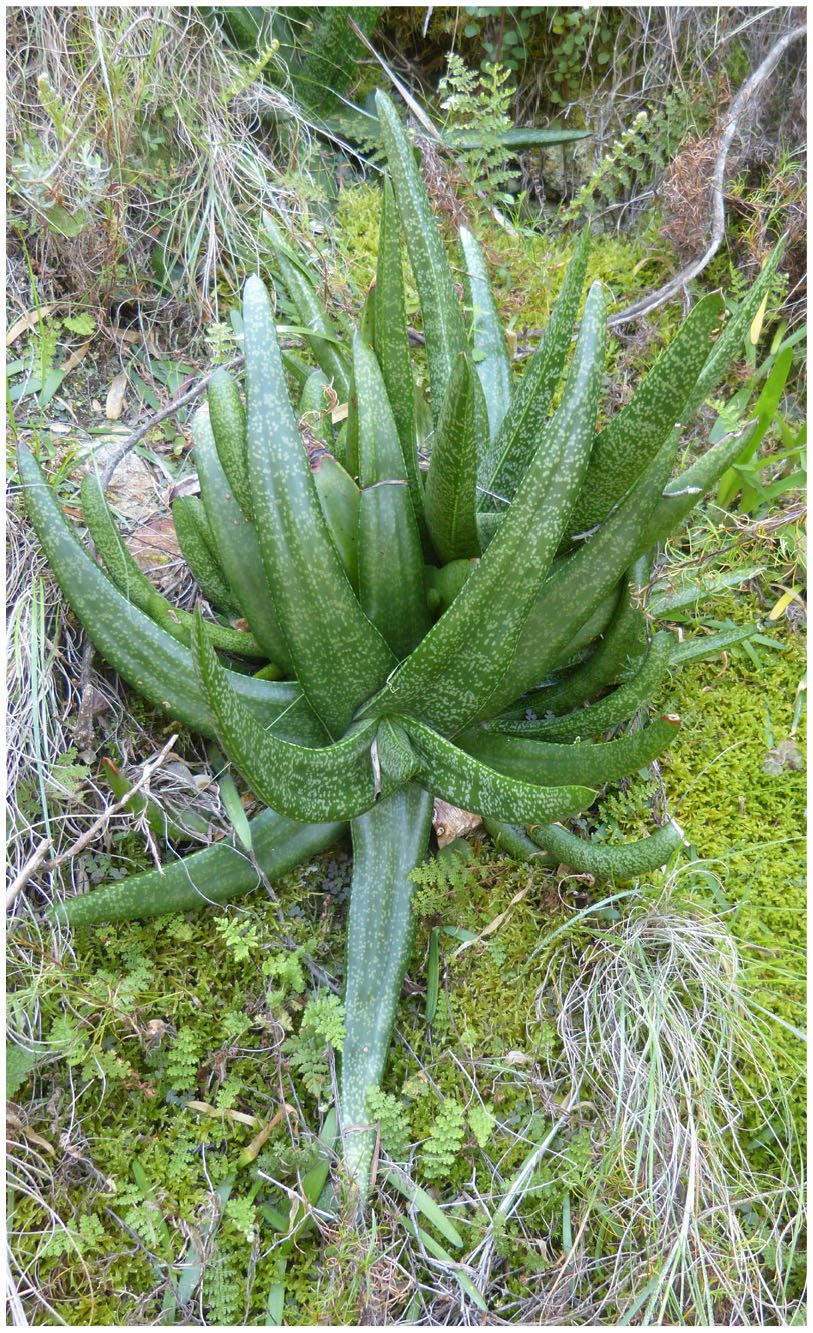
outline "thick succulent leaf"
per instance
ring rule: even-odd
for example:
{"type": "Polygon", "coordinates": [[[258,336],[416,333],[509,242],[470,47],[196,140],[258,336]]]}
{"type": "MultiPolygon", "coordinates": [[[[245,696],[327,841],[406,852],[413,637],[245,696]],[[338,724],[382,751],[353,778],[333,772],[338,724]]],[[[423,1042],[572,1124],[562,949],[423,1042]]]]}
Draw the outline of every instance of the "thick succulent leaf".
{"type": "Polygon", "coordinates": [[[414,886],[408,876],[426,855],[431,831],[433,801],[420,787],[409,785],[389,796],[352,822],[354,864],[347,929],[347,951],[345,981],[345,1034],[341,1062],[341,1098],[344,1163],[357,1187],[361,1206],[368,1190],[375,1135],[366,1101],[369,1088],[380,1086],[391,1041],[393,1025],[412,944],[415,918],[410,904],[414,886]]]}
{"type": "Polygon", "coordinates": [[[313,332],[308,337],[314,358],[334,388],[341,402],[347,401],[350,387],[348,360],[346,353],[336,344],[339,340],[336,328],[323,304],[317,296],[310,278],[306,276],[299,264],[293,262],[285,236],[271,215],[263,212],[263,226],[275,248],[279,270],[288,293],[296,308],[301,325],[313,332]]]}
{"type": "MultiPolygon", "coordinates": [[[[506,734],[562,742],[585,740],[605,732],[611,727],[626,721],[648,702],[670,669],[675,641],[674,635],[668,631],[660,631],[654,637],[644,660],[634,676],[596,703],[560,716],[527,721],[497,720],[487,725],[489,730],[506,734]]],[[[544,704],[544,692],[540,692],[539,700],[544,704]]]]}
{"type": "Polygon", "coordinates": [[[300,426],[307,431],[310,437],[325,446],[331,452],[333,448],[333,442],[328,405],[329,381],[321,369],[316,369],[308,377],[303,387],[298,408],[300,426]]]}
{"type": "Polygon", "coordinates": [[[194,445],[194,460],[201,486],[201,493],[209,526],[212,532],[219,559],[229,584],[254,636],[263,647],[269,659],[279,664],[287,677],[293,673],[292,657],[283,636],[264,569],[254,523],[249,522],[237,501],[218,457],[207,406],[201,406],[192,418],[191,428],[194,445]]]}
{"type": "Polygon", "coordinates": [[[596,649],[588,659],[563,680],[538,693],[529,704],[539,715],[550,712],[560,714],[589,701],[603,688],[614,681],[630,660],[641,656],[646,649],[647,618],[635,594],[630,595],[630,586],[637,591],[646,584],[652,564],[651,558],[643,557],[632,568],[622,582],[621,591],[613,617],[596,649]]]}
{"type": "Polygon", "coordinates": [[[206,641],[199,619],[192,637],[196,668],[202,691],[215,720],[217,736],[223,750],[258,798],[274,809],[292,819],[318,822],[348,819],[368,809],[376,799],[376,783],[370,753],[375,725],[360,726],[338,743],[325,747],[313,748],[293,744],[259,728],[256,719],[237,696],[215,654],[206,641]]]}
{"type": "Polygon", "coordinates": [[[421,718],[450,736],[488,704],[511,663],[511,654],[564,531],[570,507],[583,479],[592,442],[601,376],[603,337],[603,299],[597,288],[592,295],[559,409],[546,431],[506,518],[483,557],[452,604],[362,715],[404,712],[421,718]]]}
{"type": "Polygon", "coordinates": [[[544,786],[527,783],[505,775],[483,763],[411,717],[399,718],[417,757],[416,778],[422,785],[448,802],[473,813],[515,822],[557,820],[586,809],[593,803],[596,792],[580,785],[544,786]]]}
{"type": "Polygon", "coordinates": [[[226,370],[220,369],[211,376],[207,389],[210,423],[220,464],[228,480],[232,493],[245,517],[249,520],[253,518],[251,488],[248,474],[246,454],[246,424],[245,411],[236,381],[226,370]]]}
{"type": "Polygon", "coordinates": [[[407,734],[402,726],[395,719],[383,718],[377,727],[375,744],[383,784],[398,787],[411,780],[416,770],[417,761],[407,734]]]}
{"type": "MultiPolygon", "coordinates": [[[[82,510],[90,536],[113,581],[130,602],[152,618],[156,623],[185,645],[190,643],[193,618],[189,613],[176,608],[162,596],[143,573],[125,543],[105,499],[99,479],[94,474],[86,474],[81,487],[82,510]]],[[[213,646],[228,652],[252,658],[264,658],[268,655],[253,636],[242,631],[204,620],[206,634],[213,646]]]]}
{"type": "Polygon", "coordinates": [[[618,879],[627,879],[652,872],[665,865],[685,841],[684,835],[673,820],[656,829],[647,837],[632,843],[610,846],[583,839],[554,824],[531,828],[530,833],[533,840],[556,858],[561,863],[580,873],[618,879]]]}
{"type": "Polygon", "coordinates": [[[517,861],[532,861],[539,865],[556,865],[555,859],[543,849],[534,843],[522,827],[505,821],[485,818],[482,823],[498,849],[517,861]]]}
{"type": "Polygon", "coordinates": [[[269,297],[259,278],[251,277],[246,284],[244,302],[248,396],[248,459],[261,552],[280,625],[305,694],[333,737],[343,736],[358,706],[372,696],[397,663],[392,651],[361,609],[325,523],[309,463],[288,398],[269,297]]]}
{"type": "Polygon", "coordinates": [[[489,439],[494,440],[510,405],[512,385],[509,355],[502,325],[497,312],[483,255],[478,243],[470,231],[462,226],[459,236],[465,264],[468,301],[472,314],[472,344],[477,374],[483,389],[489,425],[489,439]]]}
{"type": "Polygon", "coordinates": [[[409,142],[390,99],[380,90],[376,94],[376,105],[385,150],[411,264],[420,299],[427,354],[433,419],[437,421],[455,359],[468,343],[448,256],[409,142]]]}
{"type": "MultiPolygon", "coordinates": [[[[18,445],[18,465],[24,489],[27,512],[63,594],[101,655],[131,686],[160,709],[202,735],[214,737],[214,719],[200,692],[190,651],[129,602],[111,582],[74,535],[53,492],[26,446],[18,445]]],[[[289,735],[304,745],[316,743],[325,735],[310,709],[304,704],[298,684],[261,680],[228,671],[225,675],[254,718],[275,726],[278,734],[289,735]]]]}
{"type": "Polygon", "coordinates": [[[559,744],[485,731],[481,728],[467,730],[458,737],[458,743],[468,753],[497,771],[522,781],[548,786],[575,784],[595,786],[614,781],[648,765],[674,741],[681,720],[674,715],[664,715],[649,725],[633,733],[608,742],[559,744]]]}
{"type": "Polygon", "coordinates": [[[359,335],[355,335],[353,372],[358,398],[360,503],[358,552],[359,600],[364,611],[400,660],[406,657],[428,630],[430,621],[425,595],[422,546],[415,517],[401,445],[376,356],[359,335]]]}
{"type": "Polygon", "coordinates": [[[726,323],[703,367],[684,409],[683,420],[688,420],[697,411],[719,383],[732,361],[743,353],[743,345],[751,324],[764,298],[768,294],[784,250],[783,240],[775,248],[762,271],[739,304],[735,313],[726,323]]]}
{"type": "Polygon", "coordinates": [[[710,635],[693,635],[673,645],[671,656],[671,665],[681,664],[689,660],[707,658],[747,640],[760,632],[759,624],[753,624],[749,626],[738,626],[710,635]]]}
{"type": "Polygon", "coordinates": [[[173,523],[183,557],[207,601],[219,611],[232,617],[243,617],[243,611],[236,600],[220,563],[213,549],[214,543],[202,501],[199,496],[181,496],[174,500],[171,507],[173,523]]]}
{"type": "Polygon", "coordinates": [[[124,920],[143,920],[151,917],[229,903],[257,888],[261,881],[257,866],[267,880],[273,881],[330,847],[347,827],[342,823],[304,823],[292,820],[267,809],[249,822],[253,855],[249,858],[234,839],[210,845],[182,860],[173,860],[160,869],[133,876],[55,905],[48,913],[53,922],[74,927],[124,920]]]}
{"type": "Polygon", "coordinates": [[[440,568],[428,564],[424,569],[424,579],[429,609],[436,617],[448,609],[476,567],[477,561],[466,559],[452,561],[440,568]]]}
{"type": "MultiPolygon", "coordinates": [[[[495,134],[489,133],[489,143],[495,141],[504,147],[515,150],[542,146],[554,146],[589,138],[591,131],[570,129],[548,129],[532,126],[515,126],[495,134]]],[[[450,137],[453,147],[467,147],[477,148],[484,144],[483,130],[462,128],[455,130],[450,137]]]]}
{"type": "Polygon", "coordinates": [[[662,353],[630,401],[597,435],[582,493],[577,500],[571,519],[571,531],[578,534],[593,528],[607,516],[615,504],[636,480],[683,418],[683,413],[711,347],[710,335],[720,318],[724,303],[718,294],[710,294],[698,303],[669,345],[662,353]]]}
{"type": "Polygon", "coordinates": [[[647,522],[643,525],[637,548],[639,552],[650,550],[678,529],[684,518],[713,488],[725,472],[739,456],[759,426],[753,420],[740,429],[722,438],[682,473],[667,484],[647,522]]]}
{"type": "Polygon", "coordinates": [[[316,489],[326,524],[340,557],[344,570],[355,592],[358,588],[358,560],[360,493],[357,485],[333,455],[324,453],[315,458],[311,465],[316,489]]]}
{"type": "Polygon", "coordinates": [[[423,542],[427,533],[423,510],[423,481],[419,470],[417,444],[418,438],[415,405],[415,385],[409,351],[400,233],[393,190],[389,180],[384,180],[382,208],[374,299],[374,349],[383,377],[399,436],[417,524],[423,542]]]}
{"type": "Polygon", "coordinates": [[[427,524],[434,548],[444,564],[456,559],[476,557],[480,552],[476,513],[476,488],[479,415],[476,408],[476,395],[482,396],[482,387],[467,355],[462,352],[454,364],[443,406],[434,435],[425,495],[425,511],[427,524]]]}
{"type": "Polygon", "coordinates": [[[663,447],[640,481],[593,536],[571,555],[560,562],[535,600],[504,682],[490,704],[492,717],[544,679],[563,659],[579,630],[614,592],[625,571],[641,552],[641,532],[650,518],[670,476],[674,460],[675,442],[671,439],[663,447]]]}
{"type": "Polygon", "coordinates": [[[530,360],[497,435],[481,462],[478,480],[480,489],[479,504],[481,509],[499,509],[510,502],[535,452],[547,418],[553,397],[562,375],[576,318],[587,267],[589,232],[585,230],[579,240],[562,289],[541,343],[530,360]]]}

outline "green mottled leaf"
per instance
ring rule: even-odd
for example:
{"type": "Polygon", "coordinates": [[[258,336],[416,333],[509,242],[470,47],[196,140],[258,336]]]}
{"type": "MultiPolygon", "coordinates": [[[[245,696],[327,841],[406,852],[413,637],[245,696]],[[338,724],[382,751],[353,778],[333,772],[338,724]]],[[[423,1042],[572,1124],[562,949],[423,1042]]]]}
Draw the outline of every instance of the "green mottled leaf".
{"type": "Polygon", "coordinates": [[[570,343],[586,272],[590,233],[586,229],[581,236],[559,297],[541,343],[530,360],[495,439],[481,462],[478,479],[480,490],[479,506],[483,509],[502,508],[511,500],[536,450],[556,388],[561,378],[570,343]]]}
{"type": "Polygon", "coordinates": [[[602,292],[596,286],[586,308],[577,349],[559,409],[543,435],[531,465],[500,528],[455,600],[377,697],[361,711],[363,716],[395,712],[414,714],[449,736],[470,721],[479,709],[489,709],[493,697],[511,664],[511,651],[517,643],[565,527],[570,507],[583,479],[593,435],[603,360],[604,321],[602,292]]]}
{"type": "Polygon", "coordinates": [[[449,260],[410,145],[391,100],[379,90],[376,94],[376,105],[386,154],[410,260],[419,294],[427,353],[433,418],[437,421],[455,358],[466,346],[466,335],[449,260]]]}
{"type": "Polygon", "coordinates": [[[548,786],[560,786],[568,783],[595,786],[614,781],[648,765],[675,740],[680,723],[679,717],[663,716],[644,728],[615,740],[593,744],[558,744],[474,729],[461,733],[458,739],[460,746],[477,759],[500,772],[521,781],[548,786]]]}
{"type": "Polygon", "coordinates": [[[545,786],[534,785],[506,776],[469,755],[431,729],[411,718],[401,717],[400,721],[410,740],[418,760],[416,771],[419,781],[443,799],[468,811],[514,822],[546,821],[558,819],[588,808],[595,798],[595,792],[579,785],[545,786]]]}
{"type": "Polygon", "coordinates": [[[378,689],[396,664],[396,657],[362,611],[325,524],[308,459],[288,399],[269,297],[258,277],[250,277],[245,287],[244,318],[250,334],[246,342],[248,463],[260,547],[279,622],[299,680],[311,704],[333,737],[344,735],[356,709],[378,689]]]}
{"type": "Polygon", "coordinates": [[[358,527],[359,600],[363,609],[399,659],[406,657],[430,627],[424,586],[423,555],[400,441],[375,353],[356,334],[353,351],[353,372],[358,398],[359,458],[360,493],[358,527]]]}
{"type": "Polygon", "coordinates": [[[370,749],[375,728],[372,723],[357,728],[341,741],[328,747],[312,748],[296,745],[258,727],[256,719],[240,700],[206,640],[199,619],[194,632],[195,662],[201,687],[215,720],[218,739],[228,757],[242,775],[255,794],[269,806],[292,819],[314,821],[329,821],[349,818],[366,810],[375,802],[376,791],[370,749]]]}
{"type": "Polygon", "coordinates": [[[723,303],[719,295],[711,294],[698,303],[669,345],[662,353],[630,401],[597,436],[582,493],[577,500],[571,520],[571,532],[582,533],[592,528],[607,516],[613,506],[637,479],[681,420],[683,412],[711,347],[710,334],[720,319],[723,303]]]}
{"type": "Polygon", "coordinates": [[[454,365],[443,406],[434,435],[425,495],[425,515],[431,539],[440,561],[445,564],[456,559],[476,557],[480,552],[476,514],[476,491],[479,415],[476,405],[476,395],[482,397],[482,388],[466,354],[461,353],[454,365]]]}
{"type": "Polygon", "coordinates": [[[410,358],[404,288],[402,255],[395,201],[390,180],[384,181],[376,280],[374,291],[374,349],[380,366],[399,436],[417,524],[423,542],[426,530],[423,508],[423,481],[419,471],[417,445],[418,438],[415,405],[415,385],[410,358]]]}
{"type": "MultiPolygon", "coordinates": [[[[510,363],[504,331],[496,309],[486,266],[480,247],[470,231],[462,226],[459,237],[465,263],[468,301],[471,311],[474,360],[483,390],[488,419],[490,440],[495,438],[510,405],[512,388],[510,363]]],[[[481,442],[484,450],[488,444],[485,439],[481,442]]]]}

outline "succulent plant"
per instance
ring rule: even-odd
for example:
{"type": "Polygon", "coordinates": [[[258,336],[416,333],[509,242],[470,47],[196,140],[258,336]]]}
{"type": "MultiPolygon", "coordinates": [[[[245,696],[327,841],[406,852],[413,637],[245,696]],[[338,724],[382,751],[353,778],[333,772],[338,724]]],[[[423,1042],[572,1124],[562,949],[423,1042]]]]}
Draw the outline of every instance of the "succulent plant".
{"type": "MultiPolygon", "coordinates": [[[[67,600],[102,656],[160,711],[218,742],[265,810],[251,822],[254,861],[272,879],[328,846],[350,825],[354,855],[345,980],[346,1030],[340,1077],[344,1159],[363,1203],[374,1145],[366,1094],[381,1083],[412,935],[409,875],[430,847],[433,796],[481,815],[499,843],[516,855],[551,855],[581,870],[632,876],[665,864],[682,840],[671,821],[636,844],[596,847],[561,824],[596,801],[597,788],[647,764],[675,739],[680,720],[669,714],[607,741],[595,738],[636,716],[676,661],[725,641],[677,644],[669,632],[651,634],[634,589],[645,583],[653,550],[742,451],[742,437],[721,441],[672,482],[681,428],[725,370],[769,281],[776,258],[715,342],[723,304],[714,294],[699,301],[627,406],[596,431],[604,374],[605,296],[597,284],[587,294],[569,367],[565,370],[586,276],[587,238],[580,240],[544,339],[516,383],[479,246],[467,230],[459,237],[467,316],[409,144],[390,101],[379,94],[378,107],[391,178],[384,187],[377,276],[350,347],[319,306],[305,270],[267,218],[288,292],[309,329],[318,370],[303,374],[300,413],[293,411],[269,293],[257,276],[244,289],[246,410],[234,379],[219,371],[192,426],[202,500],[177,500],[173,511],[181,546],[215,617],[179,613],[150,585],[128,552],[93,475],[81,487],[85,519],[106,573],[79,542],[30,453],[21,445],[18,461],[30,518],[67,600]],[[405,316],[401,230],[420,297],[429,381],[429,411],[417,397],[405,316]],[[348,410],[338,430],[326,408],[325,386],[348,410]]],[[[256,866],[235,845],[223,844],[53,908],[54,920],[72,925],[144,916],[229,901],[257,884],[256,866]]]]}

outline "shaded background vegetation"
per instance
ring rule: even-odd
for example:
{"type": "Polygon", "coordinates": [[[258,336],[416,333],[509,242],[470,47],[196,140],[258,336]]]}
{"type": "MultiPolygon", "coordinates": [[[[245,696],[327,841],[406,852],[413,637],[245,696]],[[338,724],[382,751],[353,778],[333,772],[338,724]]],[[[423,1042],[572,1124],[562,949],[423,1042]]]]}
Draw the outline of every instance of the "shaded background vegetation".
{"type": "MultiPolygon", "coordinates": [[[[326,1155],[316,1136],[329,1104],[341,1021],[325,1000],[340,973],[349,862],[341,848],[243,909],[59,939],[43,928],[38,910],[50,897],[149,865],[167,812],[202,842],[231,830],[212,755],[182,736],[182,759],[154,775],[148,803],[109,821],[100,839],[17,899],[11,930],[12,1227],[17,1318],[39,1323],[265,1322],[284,1282],[287,1322],[470,1322],[484,1317],[473,1290],[498,1322],[611,1322],[646,1311],[649,1253],[680,1204],[667,1190],[644,1207],[602,1110],[612,1065],[577,1045],[597,996],[629,996],[634,916],[612,888],[515,866],[475,833],[416,886],[418,930],[397,1052],[381,1108],[383,1160],[400,1161],[464,1233],[468,1267],[426,1213],[409,1213],[393,1182],[381,1180],[376,1238],[360,1236],[326,1204],[288,1250],[269,1244],[268,1197],[284,1210],[309,1197],[302,1183],[326,1155]],[[571,1104],[575,1068],[606,1072],[606,1083],[571,1104]],[[427,1023],[426,970],[440,982],[433,1015],[427,1023]],[[626,1267],[607,1263],[625,1238],[626,1267]]],[[[374,272],[380,163],[370,94],[395,78],[407,93],[433,201],[450,232],[466,217],[484,240],[499,302],[521,358],[544,326],[579,229],[589,220],[595,235],[590,275],[608,282],[619,311],[701,253],[709,230],[710,174],[727,105],[778,38],[804,20],[802,7],[411,7],[257,9],[17,6],[7,9],[9,390],[12,430],[36,445],[70,505],[83,463],[108,452],[213,364],[240,355],[239,290],[247,270],[274,277],[274,256],[259,225],[265,207],[289,227],[327,301],[356,314],[374,272]],[[589,131],[571,144],[506,151],[505,132],[526,127],[589,131]]],[[[604,837],[637,832],[654,802],[669,800],[698,854],[670,886],[643,884],[633,906],[651,930],[637,963],[657,971],[668,929],[720,964],[682,974],[689,1015],[740,985],[750,1026],[726,1008],[704,1051],[677,1046],[661,1077],[717,1059],[735,1072],[707,1114],[726,1143],[728,1179],[708,1186],[728,1225],[707,1237],[717,1265],[711,1297],[691,1285],[712,1270],[683,1255],[669,1317],[691,1324],[708,1298],[722,1323],[755,1291],[792,1318],[802,1279],[794,1209],[803,1103],[800,1046],[803,944],[801,839],[803,356],[806,113],[803,42],[792,45],[764,86],[727,163],[725,243],[691,291],[721,287],[733,308],[782,233],[788,246],[760,329],[686,446],[690,451],[760,407],[766,423],[760,452],[666,557],[655,593],[665,597],[696,577],[719,593],[691,613],[710,629],[764,617],[762,641],[681,672],[662,701],[684,715],[685,739],[659,773],[631,783],[604,805],[604,837]],[[740,1202],[763,1192],[765,1208],[740,1202]]],[[[165,740],[151,711],[93,665],[12,501],[10,524],[12,862],[17,870],[44,833],[64,852],[110,801],[107,760],[134,776],[165,740]]],[[[162,525],[167,494],[191,477],[186,412],[152,429],[118,475],[116,502],[153,573],[183,601],[194,589],[162,525]]],[[[610,351],[605,415],[619,406],[682,320],[680,299],[619,330],[610,351]]],[[[279,295],[280,318],[295,327],[296,311],[279,295]]]]}

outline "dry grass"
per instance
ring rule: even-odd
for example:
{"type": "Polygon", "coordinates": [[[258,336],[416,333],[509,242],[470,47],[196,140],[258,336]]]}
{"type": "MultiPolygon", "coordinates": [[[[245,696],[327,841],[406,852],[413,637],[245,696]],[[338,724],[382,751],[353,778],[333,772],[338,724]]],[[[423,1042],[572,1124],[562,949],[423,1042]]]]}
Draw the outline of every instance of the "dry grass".
{"type": "MultiPolygon", "coordinates": [[[[217,318],[224,283],[235,289],[247,268],[256,267],[259,251],[257,226],[262,206],[293,216],[301,211],[294,190],[280,182],[280,164],[294,161],[308,133],[291,99],[262,80],[262,69],[230,49],[192,8],[42,6],[16,9],[8,14],[8,97],[12,287],[23,300],[28,289],[28,259],[46,300],[54,294],[98,307],[103,319],[114,307],[151,325],[184,321],[187,303],[195,320],[217,318]],[[273,128],[278,117],[284,118],[284,132],[273,128]]],[[[277,68],[278,83],[285,84],[284,66],[277,68]]]]}

